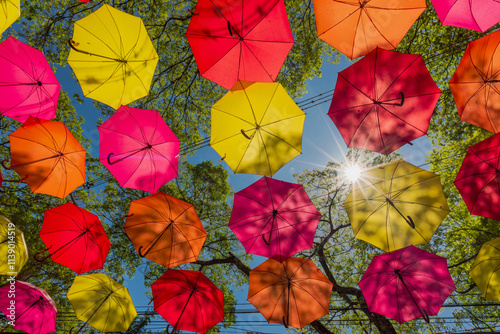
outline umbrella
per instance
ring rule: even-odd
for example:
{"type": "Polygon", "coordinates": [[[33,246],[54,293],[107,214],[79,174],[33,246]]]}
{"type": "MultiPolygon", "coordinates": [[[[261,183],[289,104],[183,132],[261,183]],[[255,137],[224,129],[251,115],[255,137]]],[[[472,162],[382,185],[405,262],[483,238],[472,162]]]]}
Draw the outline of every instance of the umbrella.
{"type": "Polygon", "coordinates": [[[4,0],[0,2],[0,34],[2,33],[19,18],[20,14],[20,0],[4,0]]]}
{"type": "Polygon", "coordinates": [[[269,323],[279,323],[298,328],[302,328],[313,321],[329,313],[329,304],[333,285],[316,266],[311,260],[291,257],[281,263],[273,259],[269,259],[257,267],[250,271],[248,301],[254,305],[269,323]]]}
{"type": "Polygon", "coordinates": [[[497,238],[483,244],[470,271],[470,275],[486,300],[491,301],[500,301],[500,275],[499,271],[500,267],[500,238],[497,238]]]}
{"type": "Polygon", "coordinates": [[[435,255],[413,246],[390,253],[381,254],[374,257],[362,278],[359,285],[366,301],[370,312],[381,314],[401,323],[421,317],[429,321],[429,316],[436,315],[447,297],[456,289],[448,269],[446,258],[435,255]]]}
{"type": "Polygon", "coordinates": [[[33,192],[46,194],[62,198],[66,197],[69,193],[85,182],[85,150],[72,135],[63,123],[30,117],[21,127],[9,135],[11,152],[11,167],[28,185],[33,192]]]}
{"type": "Polygon", "coordinates": [[[167,320],[172,325],[174,330],[182,330],[201,333],[205,333],[218,323],[224,320],[224,295],[201,271],[191,271],[170,269],[151,285],[155,311],[167,320]]]}
{"type": "Polygon", "coordinates": [[[79,274],[88,271],[102,268],[106,259],[111,244],[97,216],[71,203],[65,204],[45,211],[42,227],[39,234],[46,247],[49,254],[45,259],[51,257],[53,261],[63,265],[69,268],[79,274]]]}
{"type": "Polygon", "coordinates": [[[414,22],[426,8],[426,0],[395,0],[391,1],[381,0],[313,0],[318,37],[326,42],[342,53],[352,59],[368,54],[377,47],[389,50],[396,48],[414,22]]]}
{"type": "Polygon", "coordinates": [[[14,323],[13,327],[17,330],[20,330],[32,334],[42,334],[55,332],[57,309],[54,302],[46,291],[29,283],[12,279],[7,281],[7,285],[0,288],[0,310],[10,321],[14,323]]]}
{"type": "MultiPolygon", "coordinates": [[[[72,285],[66,295],[74,310],[77,318],[92,326],[99,331],[104,332],[113,332],[126,331],[137,314],[131,298],[128,289],[102,273],[76,276],[72,285]]],[[[82,326],[77,333],[84,327],[82,326]]]]}
{"type": "Polygon", "coordinates": [[[283,260],[302,250],[312,248],[314,236],[321,215],[311,201],[301,185],[290,183],[269,178],[264,176],[263,178],[235,194],[233,208],[230,220],[229,226],[242,243],[248,253],[269,257],[273,257],[278,260],[283,260]]]}
{"type": "Polygon", "coordinates": [[[205,229],[200,221],[193,205],[177,199],[162,192],[132,201],[124,227],[126,233],[136,249],[139,255],[168,268],[182,264],[196,261],[207,236],[205,229]]]}
{"type": "Polygon", "coordinates": [[[13,223],[4,216],[0,215],[0,254],[4,254],[0,259],[0,275],[17,276],[24,266],[28,259],[28,252],[23,232],[16,227],[13,223]]]}
{"type": "Polygon", "coordinates": [[[234,86],[238,80],[265,82],[274,82],[283,63],[294,43],[283,0],[237,0],[229,2],[224,0],[199,0],[187,30],[186,35],[202,76],[228,89],[234,86]]]}
{"type": "Polygon", "coordinates": [[[388,164],[372,168],[363,172],[360,182],[356,183],[343,204],[348,214],[356,238],[366,241],[383,250],[389,252],[411,245],[428,243],[433,234],[450,210],[447,204],[438,175],[419,168],[403,160],[399,160],[388,164]]]}
{"type": "Polygon", "coordinates": [[[442,24],[476,30],[484,33],[488,29],[492,26],[500,22],[500,1],[496,0],[432,0],[432,3],[437,14],[442,24]]]}
{"type": "Polygon", "coordinates": [[[336,125],[348,147],[360,148],[385,154],[389,154],[401,146],[413,140],[426,134],[433,111],[441,93],[426,68],[421,56],[394,52],[377,48],[368,55],[346,69],[339,73],[332,101],[328,114],[336,125]]]}
{"type": "Polygon", "coordinates": [[[98,127],[100,136],[100,160],[116,178],[122,187],[137,189],[153,193],[169,181],[178,175],[178,165],[179,141],[156,110],[147,110],[121,106],[108,120],[98,127]]]}
{"type": "Polygon", "coordinates": [[[54,118],[56,113],[59,94],[61,87],[42,52],[23,43],[12,37],[8,37],[4,42],[0,43],[0,93],[0,113],[23,123],[31,116],[43,119],[50,119],[54,118]]]}
{"type": "Polygon", "coordinates": [[[451,79],[449,83],[458,111],[461,120],[468,123],[478,126],[494,133],[500,132],[500,56],[498,50],[500,46],[500,31],[497,31],[484,37],[469,43],[464,55],[451,79]]]}
{"type": "Polygon", "coordinates": [[[279,83],[261,83],[239,82],[211,108],[211,138],[210,145],[216,151],[235,173],[245,173],[271,176],[292,159],[301,153],[302,143],[302,133],[305,114],[293,101],[279,83]]]}
{"type": "Polygon", "coordinates": [[[116,109],[121,105],[125,105],[147,95],[158,60],[158,56],[150,40],[142,19],[118,10],[104,3],[102,7],[86,17],[75,22],[73,36],[70,42],[71,49],[68,58],[68,62],[80,83],[84,95],[108,105],[116,109]]]}
{"type": "Polygon", "coordinates": [[[500,134],[497,134],[472,146],[468,149],[454,183],[465,202],[471,214],[486,217],[500,221],[500,134]]]}

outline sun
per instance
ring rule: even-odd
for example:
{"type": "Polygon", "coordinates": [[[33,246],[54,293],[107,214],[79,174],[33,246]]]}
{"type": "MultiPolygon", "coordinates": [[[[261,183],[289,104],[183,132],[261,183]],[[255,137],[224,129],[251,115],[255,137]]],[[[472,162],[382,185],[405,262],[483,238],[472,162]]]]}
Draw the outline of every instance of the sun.
{"type": "Polygon", "coordinates": [[[356,182],[359,178],[361,176],[362,168],[357,164],[352,164],[354,165],[347,166],[347,167],[344,172],[347,179],[352,182],[356,182]]]}

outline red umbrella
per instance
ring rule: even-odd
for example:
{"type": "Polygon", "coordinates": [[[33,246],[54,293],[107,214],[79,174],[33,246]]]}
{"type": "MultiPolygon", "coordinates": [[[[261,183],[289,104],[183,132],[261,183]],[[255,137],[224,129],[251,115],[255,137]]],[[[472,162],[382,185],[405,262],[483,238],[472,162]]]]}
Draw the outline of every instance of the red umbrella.
{"type": "Polygon", "coordinates": [[[294,42],[283,0],[254,0],[250,1],[236,0],[229,3],[225,0],[199,0],[186,33],[200,72],[202,76],[217,83],[227,89],[231,89],[238,80],[260,82],[273,82],[276,78],[280,69],[294,42]]]}
{"type": "Polygon", "coordinates": [[[368,306],[369,311],[384,315],[401,323],[421,317],[425,318],[427,322],[430,315],[436,315],[447,297],[456,289],[448,269],[446,258],[429,253],[414,246],[410,246],[396,251],[375,256],[362,278],[359,284],[368,306]]]}
{"type": "Polygon", "coordinates": [[[67,267],[79,274],[88,271],[102,268],[103,266],[111,244],[97,216],[71,203],[66,204],[50,209],[46,210],[41,230],[39,234],[47,249],[37,254],[48,251],[50,255],[38,261],[42,261],[50,257],[54,261],[67,267]]]}
{"type": "Polygon", "coordinates": [[[214,326],[218,323],[224,320],[224,295],[202,272],[170,269],[151,285],[155,311],[167,320],[172,325],[174,330],[184,330],[193,332],[204,333],[214,326]]]}
{"type": "Polygon", "coordinates": [[[314,235],[321,215],[311,201],[301,185],[281,181],[266,177],[263,178],[235,194],[233,208],[229,224],[230,227],[246,249],[247,253],[271,257],[281,261],[300,251],[311,248],[313,244],[314,235]]]}
{"type": "Polygon", "coordinates": [[[441,93],[426,68],[421,56],[394,52],[377,48],[369,54],[356,63],[339,73],[331,105],[328,114],[336,125],[348,147],[360,148],[385,154],[389,154],[403,145],[409,143],[413,140],[426,134],[433,111],[441,93]]]}
{"type": "Polygon", "coordinates": [[[180,142],[157,111],[121,106],[108,120],[98,127],[100,136],[100,160],[115,177],[123,188],[137,189],[153,193],[178,175],[178,158],[180,142]]]}
{"type": "Polygon", "coordinates": [[[431,0],[440,20],[443,25],[455,26],[474,30],[484,32],[492,26],[500,22],[500,0],[431,0]]]}
{"type": "Polygon", "coordinates": [[[500,221],[500,134],[497,134],[472,146],[468,150],[458,173],[454,183],[465,202],[471,214],[486,217],[500,221]]]}

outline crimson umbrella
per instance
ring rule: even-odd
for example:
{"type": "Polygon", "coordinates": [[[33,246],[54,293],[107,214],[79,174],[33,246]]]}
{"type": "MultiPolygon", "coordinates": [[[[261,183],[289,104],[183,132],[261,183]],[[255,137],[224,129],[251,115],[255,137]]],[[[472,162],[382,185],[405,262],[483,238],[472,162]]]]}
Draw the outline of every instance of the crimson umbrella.
{"type": "Polygon", "coordinates": [[[201,271],[192,271],[170,269],[151,285],[155,311],[167,320],[172,325],[174,330],[184,330],[193,332],[204,333],[214,326],[218,323],[224,320],[224,295],[201,271]]]}
{"type": "Polygon", "coordinates": [[[447,297],[456,289],[448,269],[446,258],[435,255],[414,246],[410,246],[396,251],[375,256],[362,278],[359,284],[368,306],[369,311],[384,315],[401,323],[414,319],[422,317],[428,322],[429,316],[437,314],[447,297]]]}
{"type": "Polygon", "coordinates": [[[35,255],[35,259],[42,261],[50,257],[54,261],[67,267],[79,274],[92,270],[101,269],[103,266],[111,244],[97,216],[71,203],[65,204],[45,211],[42,227],[39,234],[47,249],[37,254],[48,251],[49,255],[43,259],[39,260],[35,255]]]}
{"type": "Polygon", "coordinates": [[[228,89],[232,88],[238,80],[260,82],[273,82],[276,78],[280,69],[294,42],[293,36],[290,28],[283,0],[236,0],[229,3],[225,0],[199,0],[186,33],[190,45],[202,76],[228,89]]]}
{"type": "Polygon", "coordinates": [[[433,5],[440,20],[443,25],[455,26],[474,30],[484,32],[492,26],[500,22],[500,0],[432,0],[433,5]]]}
{"type": "Polygon", "coordinates": [[[413,140],[426,134],[433,111],[441,93],[428,72],[421,56],[388,51],[377,48],[359,61],[339,73],[332,101],[328,114],[336,125],[348,147],[364,149],[385,154],[389,154],[403,145],[409,143],[413,140]]]}
{"type": "Polygon", "coordinates": [[[312,247],[315,232],[321,215],[311,201],[301,185],[277,180],[267,177],[263,178],[235,194],[234,203],[229,226],[242,243],[248,253],[264,256],[282,261],[298,252],[312,247]]]}
{"type": "Polygon", "coordinates": [[[55,117],[59,94],[61,87],[42,52],[27,45],[12,37],[8,37],[4,42],[0,43],[0,102],[0,113],[21,122],[25,122],[29,116],[50,120],[55,117]]]}

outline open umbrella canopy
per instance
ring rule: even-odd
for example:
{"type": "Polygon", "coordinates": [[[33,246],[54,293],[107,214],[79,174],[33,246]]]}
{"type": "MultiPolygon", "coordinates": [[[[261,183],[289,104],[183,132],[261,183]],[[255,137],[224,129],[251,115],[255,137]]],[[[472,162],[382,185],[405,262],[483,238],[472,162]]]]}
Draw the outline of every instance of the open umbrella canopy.
{"type": "Polygon", "coordinates": [[[378,48],[359,61],[339,73],[334,93],[328,114],[337,127],[348,147],[364,149],[385,154],[389,154],[398,148],[427,133],[429,122],[441,93],[428,71],[421,56],[388,51],[378,48]]]}
{"type": "Polygon", "coordinates": [[[248,253],[283,260],[302,250],[312,248],[315,232],[321,215],[316,208],[301,185],[263,177],[258,181],[235,194],[233,207],[229,226],[242,243],[248,253]]]}
{"type": "Polygon", "coordinates": [[[294,43],[283,0],[237,0],[229,2],[225,0],[199,0],[188,28],[186,34],[197,63],[200,72],[202,76],[217,83],[227,89],[231,89],[238,80],[261,82],[273,82],[276,78],[283,63],[294,43]]]}
{"type": "Polygon", "coordinates": [[[432,0],[432,3],[437,14],[442,24],[476,30],[484,33],[488,29],[499,22],[500,22],[500,1],[496,0],[432,0]]]}
{"type": "Polygon", "coordinates": [[[428,317],[437,314],[447,297],[456,289],[448,269],[446,258],[435,255],[413,246],[391,252],[375,256],[363,276],[359,284],[368,306],[369,311],[384,315],[401,323],[414,319],[422,317],[429,321],[428,317]]]}
{"type": "Polygon", "coordinates": [[[4,254],[0,258],[0,275],[17,276],[24,266],[28,259],[28,248],[26,244],[23,232],[16,227],[11,221],[0,214],[0,254],[4,254]]]}
{"type": "Polygon", "coordinates": [[[76,188],[85,182],[85,150],[78,142],[63,123],[30,117],[21,127],[9,135],[11,154],[11,167],[28,185],[33,192],[46,194],[61,198],[65,197],[76,188]]]}
{"type": "Polygon", "coordinates": [[[403,160],[399,160],[363,171],[360,180],[354,185],[353,189],[344,202],[344,206],[350,219],[355,237],[368,242],[377,247],[389,252],[411,245],[428,243],[433,234],[450,210],[443,192],[439,176],[431,172],[419,168],[403,160]]]}
{"type": "Polygon", "coordinates": [[[301,153],[302,145],[302,134],[305,114],[294,102],[279,83],[263,83],[239,82],[211,108],[211,136],[210,145],[216,151],[235,173],[257,174],[271,176],[292,159],[301,153]]]}
{"type": "Polygon", "coordinates": [[[460,118],[463,121],[480,127],[494,133],[500,133],[500,30],[469,43],[469,44],[458,66],[449,83],[457,108],[460,118]]]}
{"type": "Polygon", "coordinates": [[[106,259],[111,244],[97,216],[71,203],[67,203],[45,211],[44,220],[39,235],[46,246],[52,260],[69,268],[79,274],[88,271],[102,268],[106,259]]]}
{"type": "Polygon", "coordinates": [[[19,18],[20,14],[20,0],[4,0],[0,2],[0,35],[19,18]]]}
{"type": "Polygon", "coordinates": [[[6,285],[0,288],[0,310],[8,319],[14,323],[14,329],[20,330],[32,334],[42,334],[55,332],[57,311],[56,305],[46,291],[31,284],[26,282],[16,280],[12,280],[6,285]],[[14,300],[14,304],[10,303],[14,300]]]}
{"type": "Polygon", "coordinates": [[[486,300],[491,301],[500,301],[500,238],[497,238],[483,244],[470,271],[470,275],[486,300]]]}
{"type": "Polygon", "coordinates": [[[269,259],[250,271],[248,301],[254,305],[269,323],[278,323],[298,328],[302,328],[317,319],[329,313],[329,304],[333,285],[323,274],[311,260],[291,257],[281,263],[273,259],[269,259]]]}
{"type": "Polygon", "coordinates": [[[326,42],[345,55],[352,59],[365,55],[378,47],[388,50],[396,48],[414,22],[426,8],[426,0],[395,0],[391,1],[383,0],[313,0],[318,37],[326,42]]]}
{"type": "Polygon", "coordinates": [[[196,261],[207,236],[205,229],[200,221],[193,205],[161,192],[131,202],[124,229],[139,255],[166,267],[170,268],[185,263],[196,261]]]}
{"type": "Polygon", "coordinates": [[[73,36],[70,44],[72,48],[68,56],[68,62],[75,74],[82,88],[83,94],[88,97],[108,105],[116,109],[121,105],[125,105],[147,95],[149,90],[158,60],[158,56],[148,35],[142,19],[118,10],[104,3],[102,7],[86,17],[75,22],[73,36]]]}
{"type": "Polygon", "coordinates": [[[173,330],[182,330],[201,333],[205,333],[218,323],[224,320],[224,293],[219,289],[200,271],[191,271],[170,269],[151,285],[155,310],[173,326],[173,330]]]}
{"type": "Polygon", "coordinates": [[[100,138],[100,160],[115,177],[123,188],[137,189],[153,193],[178,175],[178,158],[180,142],[157,111],[121,106],[108,120],[98,127],[100,138]]]}

